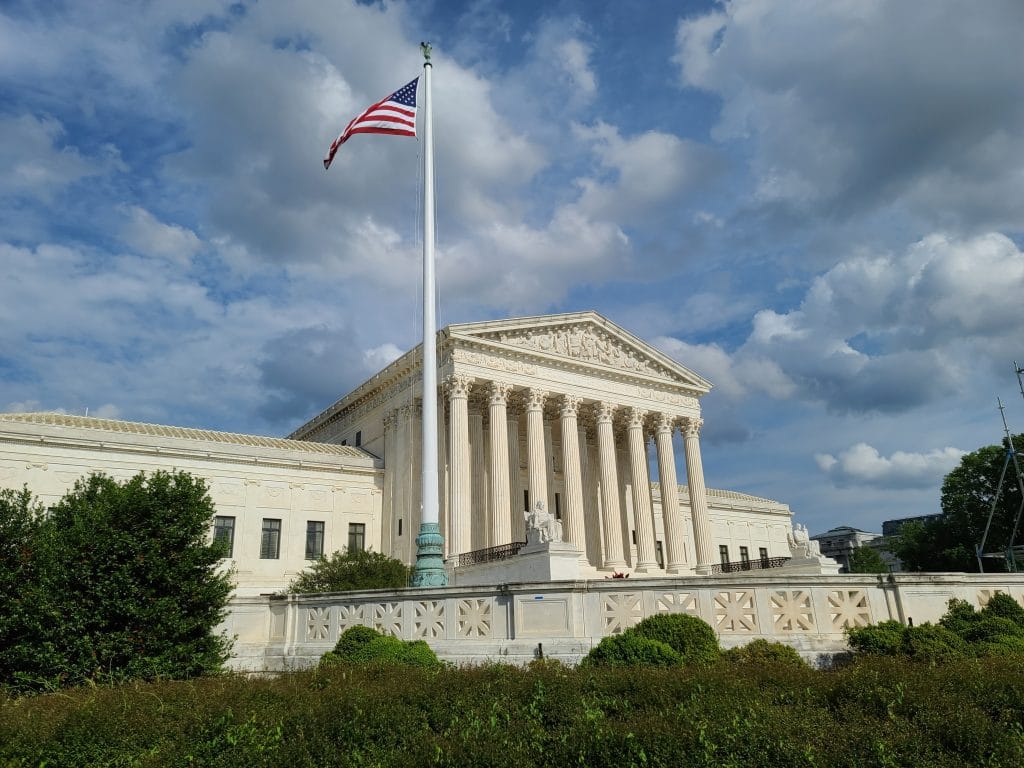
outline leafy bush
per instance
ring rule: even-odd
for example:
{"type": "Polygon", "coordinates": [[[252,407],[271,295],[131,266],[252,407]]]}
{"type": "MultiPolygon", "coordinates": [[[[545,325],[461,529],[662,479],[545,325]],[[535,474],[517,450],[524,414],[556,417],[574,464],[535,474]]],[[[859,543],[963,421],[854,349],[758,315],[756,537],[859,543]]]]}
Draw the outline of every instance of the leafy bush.
{"type": "Polygon", "coordinates": [[[905,626],[896,620],[888,620],[877,624],[860,627],[849,627],[846,631],[849,645],[856,653],[876,655],[898,655],[901,651],[905,626]]]}
{"type": "Polygon", "coordinates": [[[970,649],[964,639],[944,626],[926,622],[918,626],[908,626],[903,629],[900,652],[908,656],[923,660],[935,662],[943,662],[969,655],[970,649]]]}
{"type": "Polygon", "coordinates": [[[939,621],[939,624],[965,638],[970,628],[980,617],[971,604],[967,601],[951,597],[947,604],[947,611],[939,621]]]}
{"type": "Polygon", "coordinates": [[[747,644],[729,649],[722,653],[722,658],[730,663],[747,664],[807,667],[806,663],[794,647],[782,643],[768,641],[764,639],[757,639],[747,644]]]}
{"type": "Polygon", "coordinates": [[[427,643],[421,640],[405,642],[390,635],[384,635],[371,628],[357,625],[346,630],[341,636],[333,651],[326,653],[321,659],[321,666],[376,664],[385,666],[398,665],[430,669],[440,668],[442,664],[427,643]]]}
{"type": "Polygon", "coordinates": [[[122,484],[99,473],[77,482],[44,519],[34,521],[24,515],[24,491],[17,501],[20,511],[11,518],[11,497],[5,496],[5,520],[24,534],[19,563],[0,555],[0,581],[19,578],[20,603],[2,624],[8,640],[0,663],[4,684],[26,690],[138,678],[192,677],[220,670],[231,642],[212,630],[221,621],[232,587],[229,574],[220,572],[222,545],[208,541],[214,509],[203,481],[184,473],[157,472],[149,476],[141,473],[122,484]]]}
{"type": "Polygon", "coordinates": [[[691,615],[680,613],[659,613],[646,618],[630,630],[640,636],[665,643],[679,654],[684,664],[700,665],[713,663],[719,656],[720,650],[718,640],[712,628],[704,621],[691,615]]]}
{"type": "Polygon", "coordinates": [[[1007,619],[1013,622],[1024,632],[1024,608],[1014,599],[1009,595],[1002,592],[998,592],[992,596],[980,613],[984,616],[993,616],[1007,619]]]}
{"type": "Polygon", "coordinates": [[[678,666],[683,663],[682,656],[665,642],[640,635],[630,630],[603,638],[597,646],[593,647],[583,661],[584,666],[624,667],[640,666],[661,667],[678,666]]]}
{"type": "Polygon", "coordinates": [[[348,552],[335,552],[328,558],[321,558],[300,574],[288,587],[288,592],[300,594],[379,589],[398,589],[407,587],[412,569],[401,561],[376,552],[361,550],[348,552]]]}

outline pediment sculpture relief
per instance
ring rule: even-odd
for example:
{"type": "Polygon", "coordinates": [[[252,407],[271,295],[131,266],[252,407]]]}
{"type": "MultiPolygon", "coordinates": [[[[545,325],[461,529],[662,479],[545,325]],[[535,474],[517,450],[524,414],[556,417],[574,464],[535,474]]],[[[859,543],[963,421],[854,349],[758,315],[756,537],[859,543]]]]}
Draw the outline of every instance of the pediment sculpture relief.
{"type": "Polygon", "coordinates": [[[567,357],[591,363],[596,363],[629,371],[663,376],[667,373],[660,366],[656,367],[636,351],[603,332],[584,326],[564,326],[556,329],[534,329],[502,332],[496,336],[500,342],[514,346],[567,357]]]}

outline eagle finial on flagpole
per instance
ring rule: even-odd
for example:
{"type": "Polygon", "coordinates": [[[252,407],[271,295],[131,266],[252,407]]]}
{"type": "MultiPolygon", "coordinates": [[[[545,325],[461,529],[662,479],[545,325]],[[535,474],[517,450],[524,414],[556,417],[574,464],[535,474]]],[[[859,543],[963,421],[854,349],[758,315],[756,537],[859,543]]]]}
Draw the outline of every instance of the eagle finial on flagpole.
{"type": "Polygon", "coordinates": [[[431,61],[431,55],[432,47],[429,42],[421,42],[421,49],[423,53],[425,63],[430,65],[431,61]]]}

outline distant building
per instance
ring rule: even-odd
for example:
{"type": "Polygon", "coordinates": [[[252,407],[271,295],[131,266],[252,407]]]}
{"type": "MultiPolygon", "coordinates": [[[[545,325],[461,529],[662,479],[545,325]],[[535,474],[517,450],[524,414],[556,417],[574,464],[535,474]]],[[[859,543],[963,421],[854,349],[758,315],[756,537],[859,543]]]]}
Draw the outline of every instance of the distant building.
{"type": "Polygon", "coordinates": [[[882,533],[883,537],[889,537],[898,536],[904,525],[913,522],[925,522],[940,517],[940,514],[927,515],[908,517],[884,521],[882,525],[882,533]]]}
{"type": "Polygon", "coordinates": [[[839,562],[843,572],[849,572],[850,556],[855,548],[867,545],[883,538],[881,534],[865,531],[848,526],[840,526],[823,533],[809,537],[818,542],[822,554],[839,562]]]}

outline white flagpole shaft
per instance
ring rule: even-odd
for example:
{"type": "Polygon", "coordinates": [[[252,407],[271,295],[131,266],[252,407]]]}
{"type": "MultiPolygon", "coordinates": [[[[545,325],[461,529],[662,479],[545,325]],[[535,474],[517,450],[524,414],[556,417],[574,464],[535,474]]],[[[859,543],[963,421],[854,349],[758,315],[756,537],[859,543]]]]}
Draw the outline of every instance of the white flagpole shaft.
{"type": "Polygon", "coordinates": [[[424,63],[424,91],[423,154],[424,159],[423,284],[422,401],[422,522],[438,524],[439,518],[437,412],[437,381],[435,294],[435,218],[431,86],[431,64],[429,60],[424,63]]]}

